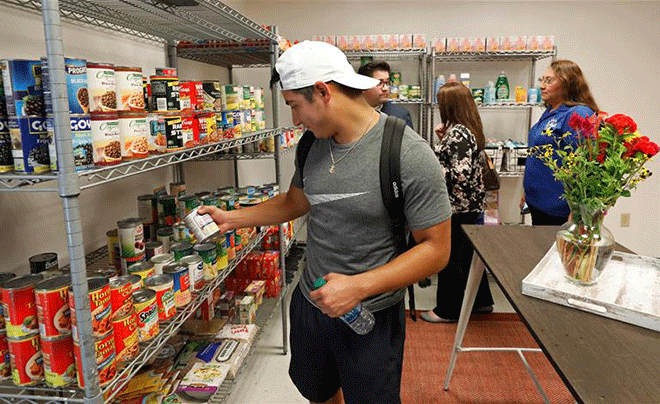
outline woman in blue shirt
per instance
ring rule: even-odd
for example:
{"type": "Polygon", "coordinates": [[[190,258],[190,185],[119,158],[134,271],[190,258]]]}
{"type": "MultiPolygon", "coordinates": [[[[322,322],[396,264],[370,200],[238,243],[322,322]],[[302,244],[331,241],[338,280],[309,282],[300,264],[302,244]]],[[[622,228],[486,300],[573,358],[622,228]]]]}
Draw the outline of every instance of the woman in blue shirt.
{"type": "MultiPolygon", "coordinates": [[[[575,144],[577,140],[575,132],[571,129],[568,123],[571,116],[576,113],[582,116],[589,116],[599,110],[597,105],[581,70],[577,64],[568,60],[555,60],[539,79],[543,102],[547,108],[538,121],[530,130],[527,143],[531,147],[549,144],[556,148],[555,139],[560,137],[568,131],[573,134],[562,139],[561,147],[565,144],[575,144]],[[551,137],[546,134],[547,130],[551,130],[551,137]]],[[[550,169],[537,158],[531,156],[527,158],[524,179],[524,199],[529,207],[533,225],[560,225],[567,222],[570,212],[567,202],[561,198],[564,191],[562,183],[555,180],[550,169]]]]}

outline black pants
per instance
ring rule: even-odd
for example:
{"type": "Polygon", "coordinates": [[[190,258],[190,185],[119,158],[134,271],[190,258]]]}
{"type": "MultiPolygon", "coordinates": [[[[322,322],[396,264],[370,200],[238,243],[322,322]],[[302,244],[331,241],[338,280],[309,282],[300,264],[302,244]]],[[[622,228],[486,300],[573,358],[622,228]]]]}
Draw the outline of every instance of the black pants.
{"type": "Polygon", "coordinates": [[[532,220],[532,225],[539,226],[557,226],[562,225],[568,221],[568,216],[562,217],[552,216],[545,213],[533,207],[528,205],[530,212],[532,220]]]}
{"type": "MultiPolygon", "coordinates": [[[[449,262],[445,268],[438,273],[438,283],[436,297],[436,306],[433,311],[438,316],[445,319],[458,319],[464,295],[473,254],[473,246],[461,228],[461,224],[483,224],[483,212],[453,213],[451,220],[451,250],[449,262]]],[[[487,277],[483,275],[475,301],[474,308],[479,308],[493,304],[493,299],[489,287],[487,277]]]]}

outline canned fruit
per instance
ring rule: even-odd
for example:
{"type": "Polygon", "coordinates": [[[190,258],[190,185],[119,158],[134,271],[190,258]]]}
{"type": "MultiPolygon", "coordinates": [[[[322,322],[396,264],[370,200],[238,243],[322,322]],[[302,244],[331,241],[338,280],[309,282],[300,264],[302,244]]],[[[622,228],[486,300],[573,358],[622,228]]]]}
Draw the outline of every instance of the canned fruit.
{"type": "Polygon", "coordinates": [[[116,360],[117,363],[122,363],[132,359],[139,353],[139,334],[136,314],[132,306],[129,311],[124,313],[117,312],[112,316],[112,321],[114,333],[116,360]]]}
{"type": "Polygon", "coordinates": [[[203,279],[206,281],[212,280],[216,278],[218,274],[217,265],[217,250],[215,244],[196,244],[194,247],[194,251],[202,258],[203,264],[203,279]]]}
{"type": "Polygon", "coordinates": [[[90,108],[90,112],[111,112],[116,111],[117,107],[116,90],[116,83],[114,67],[112,64],[100,64],[87,62],[88,101],[90,108]]]}
{"type": "Polygon", "coordinates": [[[112,315],[124,315],[133,309],[133,299],[132,295],[133,289],[133,280],[130,276],[126,275],[109,280],[110,287],[111,305],[112,315]]]}
{"type": "Polygon", "coordinates": [[[201,243],[205,243],[217,236],[221,231],[211,216],[207,213],[200,215],[195,208],[185,218],[185,224],[191,231],[196,240],[201,243]]]}
{"type": "Polygon", "coordinates": [[[46,384],[52,387],[60,387],[69,385],[76,379],[76,372],[74,362],[73,341],[71,335],[67,335],[56,338],[42,338],[41,341],[45,379],[46,384]]]}
{"type": "Polygon", "coordinates": [[[115,113],[98,113],[91,116],[91,129],[93,152],[93,159],[95,164],[100,165],[110,165],[120,163],[122,159],[118,115],[115,113]]]}
{"type": "MultiPolygon", "coordinates": [[[[111,309],[110,298],[111,300],[109,281],[105,278],[100,278],[96,277],[88,280],[88,285],[92,326],[92,332],[95,337],[99,337],[105,335],[111,328],[110,315],[111,317],[111,309]]],[[[79,341],[77,325],[77,319],[75,305],[75,298],[71,287],[69,290],[69,303],[71,315],[72,331],[74,341],[79,341]]]]}
{"type": "Polygon", "coordinates": [[[38,335],[33,335],[18,339],[7,338],[10,356],[10,360],[12,372],[12,380],[15,385],[21,386],[34,384],[40,381],[44,380],[43,358],[38,335]]]}
{"type": "Polygon", "coordinates": [[[61,276],[44,280],[35,286],[35,297],[37,308],[39,327],[39,333],[42,338],[54,338],[71,334],[71,317],[69,304],[68,290],[72,279],[68,276],[61,276]]]}
{"type": "Polygon", "coordinates": [[[37,313],[34,290],[34,286],[44,278],[40,275],[33,274],[15,278],[4,282],[2,290],[2,296],[3,312],[6,324],[7,334],[7,338],[21,338],[39,332],[38,326],[37,313]]]}
{"type": "Polygon", "coordinates": [[[158,305],[156,301],[156,292],[150,289],[141,289],[133,293],[135,304],[135,310],[137,317],[138,333],[140,342],[148,341],[157,335],[159,331],[158,305]]]}
{"type": "MultiPolygon", "coordinates": [[[[102,387],[108,384],[115,378],[116,374],[115,349],[114,336],[112,329],[106,334],[97,338],[94,345],[98,374],[99,385],[102,387]]],[[[84,381],[82,371],[81,351],[78,343],[74,341],[73,346],[77,376],[78,385],[81,389],[84,388],[84,381]]]]}
{"type": "MultiPolygon", "coordinates": [[[[167,274],[162,274],[160,275],[153,275],[144,281],[145,287],[156,292],[156,299],[158,306],[158,315],[159,321],[163,321],[171,319],[176,313],[176,308],[174,300],[173,279],[171,275],[167,274]]],[[[164,270],[168,267],[166,266],[164,270]]]]}

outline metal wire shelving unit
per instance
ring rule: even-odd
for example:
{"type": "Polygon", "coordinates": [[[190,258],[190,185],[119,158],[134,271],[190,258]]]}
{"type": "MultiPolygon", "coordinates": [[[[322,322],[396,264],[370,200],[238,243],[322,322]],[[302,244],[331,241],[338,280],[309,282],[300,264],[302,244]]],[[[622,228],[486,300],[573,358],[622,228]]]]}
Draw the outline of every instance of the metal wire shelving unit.
{"type": "MultiPolygon", "coordinates": [[[[73,403],[98,404],[110,401],[121,389],[197,309],[205,296],[213,292],[243,257],[260,242],[263,232],[246,247],[223,273],[198,293],[190,304],[178,312],[174,319],[163,324],[158,336],[142,346],[139,356],[123,368],[112,382],[101,389],[99,385],[92,330],[86,271],[102,262],[108,254],[102,247],[85,257],[79,197],[82,190],[171,165],[175,181],[183,180],[182,163],[220,154],[224,150],[274,136],[275,152],[268,156],[276,161],[276,182],[281,184],[280,167],[280,148],[282,128],[278,128],[278,91],[273,91],[273,129],[251,133],[238,138],[116,165],[80,172],[74,171],[72,142],[65,75],[61,20],[98,28],[128,37],[165,45],[170,66],[176,67],[177,51],[182,52],[181,57],[227,67],[230,73],[233,66],[274,66],[278,58],[277,28],[266,29],[217,0],[5,0],[4,4],[17,9],[41,13],[43,18],[52,94],[54,127],[60,171],[56,174],[38,175],[5,174],[0,176],[0,191],[57,192],[62,201],[73,291],[75,298],[81,347],[82,367],[85,390],[68,387],[56,389],[41,385],[26,387],[15,386],[9,381],[0,382],[0,403],[73,403]],[[200,45],[221,41],[226,47],[200,50],[200,45]],[[57,186],[41,186],[45,181],[57,186]],[[177,41],[186,41],[179,49],[177,41]]],[[[286,318],[283,318],[284,350],[287,351],[286,318]]],[[[281,254],[285,253],[285,245],[281,242],[281,254]]],[[[283,295],[275,300],[281,302],[283,295]]],[[[282,307],[283,317],[287,311],[282,307]]]]}

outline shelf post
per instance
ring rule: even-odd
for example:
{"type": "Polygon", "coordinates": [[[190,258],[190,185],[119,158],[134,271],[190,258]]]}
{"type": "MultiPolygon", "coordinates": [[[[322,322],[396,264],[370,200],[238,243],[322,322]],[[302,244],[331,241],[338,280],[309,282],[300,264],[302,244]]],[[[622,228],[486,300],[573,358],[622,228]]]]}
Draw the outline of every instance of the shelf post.
{"type": "Polygon", "coordinates": [[[92,337],[92,326],[89,295],[87,280],[79,201],[80,187],[74,165],[68,96],[66,80],[59,4],[59,0],[43,0],[42,4],[45,40],[53,105],[53,114],[55,138],[59,169],[58,178],[58,192],[62,200],[65,230],[70,261],[71,275],[77,321],[78,340],[80,345],[85,402],[91,404],[101,404],[103,400],[100,391],[94,341],[92,337]]]}
{"type": "MultiPolygon", "coordinates": [[[[176,69],[178,75],[178,54],[177,49],[176,42],[172,40],[168,40],[165,45],[166,67],[172,67],[176,69]]],[[[183,163],[179,163],[172,166],[172,174],[173,182],[185,182],[183,166],[183,163]]]]}

